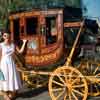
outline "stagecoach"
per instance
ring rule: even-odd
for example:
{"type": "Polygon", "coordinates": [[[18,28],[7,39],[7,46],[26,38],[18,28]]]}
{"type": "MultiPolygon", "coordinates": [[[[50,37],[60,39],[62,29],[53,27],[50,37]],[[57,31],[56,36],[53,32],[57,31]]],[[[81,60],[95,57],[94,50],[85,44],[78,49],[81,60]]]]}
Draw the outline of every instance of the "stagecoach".
{"type": "Polygon", "coordinates": [[[11,39],[20,46],[21,42],[22,42],[21,39],[27,39],[28,41],[26,45],[25,52],[21,55],[17,55],[17,51],[15,55],[16,57],[16,62],[17,68],[20,72],[22,77],[22,80],[25,81],[32,86],[40,87],[43,86],[48,83],[49,93],[52,99],[53,100],[86,100],[88,95],[90,95],[95,96],[100,95],[100,63],[98,63],[96,59],[88,60],[90,59],[84,59],[80,60],[78,64],[72,64],[72,58],[74,57],[75,51],[77,47],[77,44],[79,44],[80,38],[80,36],[84,30],[84,20],[80,20],[79,22],[64,22],[63,19],[63,10],[61,9],[57,9],[41,10],[33,9],[32,11],[24,12],[13,14],[9,16],[10,25],[11,39]],[[67,31],[65,32],[70,32],[75,33],[75,38],[72,40],[75,42],[69,41],[73,44],[70,50],[69,56],[65,55],[65,51],[64,53],[65,48],[68,48],[64,45],[66,40],[68,42],[64,36],[64,30],[66,27],[67,31]],[[64,63],[56,65],[57,62],[60,62],[59,58],[63,58],[62,57],[66,58],[64,63]],[[49,79],[49,82],[46,81],[49,79]]]}

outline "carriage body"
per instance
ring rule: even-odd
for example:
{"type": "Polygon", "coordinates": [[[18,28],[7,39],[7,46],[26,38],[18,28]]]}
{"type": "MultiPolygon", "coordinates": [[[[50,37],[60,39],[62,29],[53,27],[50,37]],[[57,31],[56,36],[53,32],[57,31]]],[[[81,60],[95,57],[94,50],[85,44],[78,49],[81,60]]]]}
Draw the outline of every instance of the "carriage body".
{"type": "Polygon", "coordinates": [[[61,10],[55,9],[46,11],[36,10],[33,9],[33,10],[29,12],[25,12],[14,14],[13,13],[10,17],[9,15],[10,25],[11,36],[12,40],[19,42],[20,42],[21,39],[27,39],[28,41],[27,46],[25,52],[25,57],[24,55],[25,61],[25,63],[30,64],[34,66],[48,65],[48,64],[56,62],[61,56],[62,55],[63,45],[63,11],[61,10]]]}

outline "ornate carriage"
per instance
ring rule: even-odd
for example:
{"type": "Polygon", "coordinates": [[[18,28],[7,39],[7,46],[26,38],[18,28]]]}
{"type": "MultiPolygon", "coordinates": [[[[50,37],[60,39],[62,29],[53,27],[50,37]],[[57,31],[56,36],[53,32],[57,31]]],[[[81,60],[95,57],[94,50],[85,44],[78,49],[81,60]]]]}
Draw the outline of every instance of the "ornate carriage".
{"type": "Polygon", "coordinates": [[[95,96],[100,95],[100,68],[100,64],[95,61],[83,60],[78,63],[78,65],[71,65],[72,58],[80,38],[80,36],[82,32],[84,24],[84,21],[76,22],[63,22],[63,10],[61,9],[53,9],[45,11],[37,10],[33,10],[29,12],[25,12],[14,14],[13,14],[9,17],[10,23],[11,38],[16,41],[20,40],[24,38],[28,40],[27,46],[25,52],[24,58],[26,64],[34,66],[48,65],[55,62],[60,58],[61,58],[64,53],[63,51],[64,45],[64,28],[71,28],[70,32],[71,31],[73,31],[72,28],[77,28],[76,34],[75,37],[76,38],[71,49],[71,51],[68,57],[65,57],[68,59],[62,67],[59,66],[56,70],[52,71],[54,72],[42,70],[44,71],[41,71],[29,70],[24,67],[19,60],[19,59],[16,55],[16,58],[19,62],[18,69],[21,73],[22,77],[22,80],[27,81],[30,85],[34,84],[38,87],[42,86],[40,85],[43,82],[42,87],[44,85],[46,80],[42,78],[41,80],[41,75],[44,76],[50,76],[49,81],[48,88],[49,86],[49,92],[52,99],[53,100],[85,100],[87,99],[87,95],[90,95],[95,96]]]}
{"type": "Polygon", "coordinates": [[[26,53],[25,56],[25,61],[27,64],[38,65],[44,65],[48,64],[53,63],[58,60],[61,56],[62,55],[63,43],[63,11],[61,10],[54,9],[52,10],[47,11],[33,10],[29,12],[24,12],[16,14],[14,14],[9,17],[10,23],[10,28],[12,35],[12,40],[17,40],[17,42],[22,39],[25,38],[28,40],[26,53]]]}

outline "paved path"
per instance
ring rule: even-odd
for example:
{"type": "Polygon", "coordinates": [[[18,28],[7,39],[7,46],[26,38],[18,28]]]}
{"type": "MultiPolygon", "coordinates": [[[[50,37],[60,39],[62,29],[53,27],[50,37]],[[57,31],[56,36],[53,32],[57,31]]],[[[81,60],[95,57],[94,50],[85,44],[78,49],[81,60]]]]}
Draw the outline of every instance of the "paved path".
{"type": "MultiPolygon", "coordinates": [[[[24,87],[23,89],[19,91],[19,95],[17,96],[16,100],[51,100],[50,96],[49,96],[47,88],[31,89],[29,89],[24,87]]],[[[88,99],[86,100],[100,100],[100,97],[88,97],[88,99]]],[[[4,97],[0,96],[0,100],[3,100],[3,98],[4,97]]]]}
{"type": "MultiPolygon", "coordinates": [[[[27,88],[24,87],[24,88],[20,90],[18,95],[16,99],[17,100],[51,100],[50,96],[49,96],[47,88],[31,89],[27,88]]],[[[0,96],[0,100],[3,100],[3,98],[4,97],[0,96]]]]}

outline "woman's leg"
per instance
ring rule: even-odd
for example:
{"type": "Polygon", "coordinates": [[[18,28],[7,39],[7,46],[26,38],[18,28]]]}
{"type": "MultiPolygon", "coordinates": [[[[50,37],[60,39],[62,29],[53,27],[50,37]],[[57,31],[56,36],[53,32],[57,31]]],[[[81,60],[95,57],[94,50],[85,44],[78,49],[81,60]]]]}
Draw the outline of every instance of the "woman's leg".
{"type": "Polygon", "coordinates": [[[8,92],[4,92],[4,100],[11,100],[8,95],[8,92]]]}

